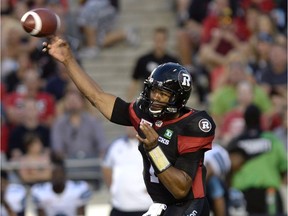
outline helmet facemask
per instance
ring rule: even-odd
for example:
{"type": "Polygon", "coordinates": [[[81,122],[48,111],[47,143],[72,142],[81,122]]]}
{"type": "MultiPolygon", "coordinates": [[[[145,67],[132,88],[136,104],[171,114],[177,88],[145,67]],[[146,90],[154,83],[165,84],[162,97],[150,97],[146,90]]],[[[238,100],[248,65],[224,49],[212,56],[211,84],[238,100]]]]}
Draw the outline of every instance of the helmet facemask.
{"type": "Polygon", "coordinates": [[[149,113],[155,118],[161,118],[164,114],[173,113],[177,113],[177,108],[173,107],[173,101],[175,98],[175,93],[159,87],[160,86],[156,84],[156,85],[154,84],[150,90],[149,95],[151,94],[151,89],[152,91],[155,87],[156,88],[161,91],[165,91],[169,93],[170,94],[169,99],[169,101],[165,103],[153,100],[153,98],[152,100],[150,95],[149,99],[150,101],[149,108],[149,113]],[[162,109],[158,109],[154,110],[152,108],[154,104],[162,106],[162,109]]]}
{"type": "Polygon", "coordinates": [[[179,92],[172,91],[172,90],[163,86],[161,82],[156,81],[150,82],[147,79],[144,83],[144,89],[140,96],[140,99],[144,102],[145,100],[145,105],[146,109],[153,118],[161,119],[169,115],[171,115],[176,114],[183,106],[184,108],[184,103],[182,107],[177,106],[177,102],[176,100],[179,94],[179,92]],[[153,88],[157,88],[161,91],[165,91],[171,94],[169,101],[166,103],[162,103],[151,99],[151,91],[153,88]],[[159,103],[159,105],[163,105],[162,109],[153,110],[152,107],[153,103],[159,103]]]}

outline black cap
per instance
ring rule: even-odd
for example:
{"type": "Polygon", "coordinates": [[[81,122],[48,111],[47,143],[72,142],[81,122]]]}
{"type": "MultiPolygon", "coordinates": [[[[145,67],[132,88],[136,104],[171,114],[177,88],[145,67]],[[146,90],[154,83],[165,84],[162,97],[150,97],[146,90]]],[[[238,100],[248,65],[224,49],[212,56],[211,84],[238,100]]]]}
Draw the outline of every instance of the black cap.
{"type": "Polygon", "coordinates": [[[248,128],[260,128],[261,122],[261,112],[257,105],[254,104],[250,104],[246,109],[244,113],[244,117],[247,129],[248,128]]]}

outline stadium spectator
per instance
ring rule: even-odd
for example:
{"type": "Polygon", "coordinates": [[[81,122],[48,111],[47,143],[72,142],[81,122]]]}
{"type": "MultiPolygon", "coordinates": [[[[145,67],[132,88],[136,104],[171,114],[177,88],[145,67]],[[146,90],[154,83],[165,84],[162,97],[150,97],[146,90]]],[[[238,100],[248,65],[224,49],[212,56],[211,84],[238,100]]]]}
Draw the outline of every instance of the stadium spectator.
{"type": "Polygon", "coordinates": [[[199,50],[201,50],[202,44],[201,38],[205,36],[203,36],[203,24],[207,17],[213,14],[217,14],[220,8],[225,7],[229,5],[228,1],[197,0],[189,1],[191,0],[176,0],[177,8],[177,18],[179,27],[177,30],[177,48],[179,55],[179,60],[187,69],[192,75],[193,80],[198,99],[198,103],[205,105],[207,102],[207,96],[210,91],[209,86],[209,73],[199,60],[199,50]]]}
{"type": "MultiPolygon", "coordinates": [[[[80,162],[86,159],[98,159],[102,158],[107,147],[107,143],[104,129],[100,117],[92,114],[88,108],[87,109],[85,98],[83,98],[78,89],[75,89],[75,85],[69,82],[68,87],[61,103],[63,102],[63,113],[58,115],[51,128],[51,145],[52,151],[66,159],[71,159],[80,162]]],[[[83,180],[86,180],[90,182],[91,179],[87,173],[92,173],[101,172],[99,165],[88,165],[85,167],[79,167],[68,168],[67,172],[71,176],[79,176],[83,175],[83,180]]],[[[102,182],[101,178],[91,181],[96,191],[101,186],[102,182]]]]}
{"type": "Polygon", "coordinates": [[[135,136],[136,132],[134,128],[130,127],[127,127],[125,136],[119,138],[112,142],[104,158],[102,165],[103,178],[110,191],[112,208],[109,216],[142,216],[153,202],[147,192],[142,176],[143,164],[140,152],[138,150],[138,141],[135,136]]]}
{"type": "MultiPolygon", "coordinates": [[[[79,51],[81,44],[81,35],[78,30],[78,26],[76,24],[77,16],[77,12],[78,6],[73,9],[74,3],[71,4],[68,0],[47,0],[46,3],[47,3],[46,7],[56,13],[59,17],[61,21],[61,24],[57,31],[57,35],[60,35],[66,38],[70,45],[78,61],[80,62],[79,51]]],[[[56,62],[55,67],[55,72],[57,73],[51,73],[51,74],[53,78],[56,74],[57,77],[58,68],[58,64],[56,62]]],[[[39,55],[42,56],[49,57],[50,59],[50,56],[45,55],[44,56],[40,49],[39,55]]],[[[50,76],[48,78],[47,76],[48,80],[51,76],[50,76]]]]}
{"type": "Polygon", "coordinates": [[[54,119],[55,111],[55,102],[53,96],[41,90],[43,86],[42,80],[40,78],[38,73],[35,69],[31,69],[33,70],[26,71],[23,80],[23,85],[20,91],[14,91],[5,97],[4,104],[6,108],[7,114],[7,119],[9,123],[15,125],[19,124],[19,120],[21,120],[21,109],[23,106],[25,99],[30,98],[34,98],[37,102],[37,107],[39,115],[38,114],[39,122],[45,125],[50,126],[54,119]]]}
{"type": "Polygon", "coordinates": [[[143,86],[143,82],[151,73],[158,65],[168,62],[178,62],[177,58],[167,50],[168,39],[169,35],[168,29],[164,27],[156,27],[153,31],[153,46],[151,51],[140,56],[135,63],[131,77],[131,82],[128,88],[127,96],[128,100],[133,100],[137,94],[137,97],[142,90],[143,86]]]}
{"type": "MultiPolygon", "coordinates": [[[[177,30],[177,49],[178,47],[180,61],[186,68],[191,70],[195,64],[195,58],[197,55],[199,48],[201,44],[201,37],[203,29],[203,22],[207,16],[211,13],[211,4],[217,5],[222,3],[220,1],[204,0],[193,0],[195,1],[187,0],[177,0],[175,4],[176,4],[176,17],[178,29],[177,30]],[[197,8],[197,10],[194,9],[197,8]]],[[[225,2],[226,1],[222,1],[224,5],[220,5],[220,7],[227,6],[225,2]]]]}
{"type": "MultiPolygon", "coordinates": [[[[245,81],[251,82],[251,77],[247,65],[243,59],[242,54],[238,52],[234,52],[230,54],[234,56],[229,63],[229,66],[225,73],[224,77],[225,83],[224,81],[220,87],[216,90],[210,94],[210,111],[213,116],[215,121],[216,121],[217,125],[221,127],[223,114],[224,115],[235,107],[237,99],[237,86],[240,82],[245,81]]],[[[266,113],[270,112],[272,107],[271,101],[268,95],[259,85],[255,84],[253,88],[253,101],[266,113]]]]}
{"type": "Polygon", "coordinates": [[[134,29],[130,28],[124,29],[119,28],[117,23],[118,19],[118,13],[116,9],[111,4],[109,0],[84,0],[80,6],[78,17],[76,22],[80,30],[83,35],[83,47],[80,51],[79,58],[88,58],[92,59],[96,57],[98,53],[100,48],[108,47],[113,45],[119,42],[127,40],[131,45],[136,45],[138,42],[138,37],[134,29]]]}
{"type": "Polygon", "coordinates": [[[252,39],[250,48],[253,49],[253,53],[249,56],[249,66],[251,67],[253,76],[256,81],[260,82],[262,74],[261,73],[261,69],[263,69],[267,67],[269,60],[269,54],[273,45],[274,41],[273,37],[269,34],[265,33],[258,33],[257,37],[253,43],[252,44],[252,39]]]}
{"type": "MultiPolygon", "coordinates": [[[[277,40],[277,38],[281,35],[277,29],[273,20],[269,14],[259,12],[257,17],[256,15],[256,21],[255,30],[249,39],[249,45],[248,52],[249,60],[251,63],[253,69],[253,73],[257,81],[259,79],[258,76],[259,76],[257,72],[262,69],[266,67],[268,65],[269,57],[269,52],[272,46],[277,40]]],[[[261,77],[261,72],[260,75],[261,77]]]]}
{"type": "Polygon", "coordinates": [[[189,18],[189,7],[191,3],[191,1],[189,0],[176,0],[174,1],[173,2],[173,12],[177,13],[176,14],[176,21],[177,27],[181,27],[185,25],[185,24],[189,18]]]}
{"type": "Polygon", "coordinates": [[[58,116],[53,124],[51,128],[51,146],[54,152],[60,155],[65,158],[83,159],[86,158],[97,158],[102,157],[107,147],[106,139],[102,124],[100,119],[98,119],[90,113],[89,113],[85,107],[85,100],[77,89],[72,89],[67,90],[64,97],[64,113],[58,116]]]}
{"type": "Polygon", "coordinates": [[[3,216],[23,216],[25,215],[26,205],[26,199],[28,192],[25,187],[21,184],[11,183],[9,179],[9,173],[1,168],[1,186],[0,211],[0,215],[3,216]]]}
{"type": "Polygon", "coordinates": [[[21,156],[18,161],[21,165],[17,173],[18,173],[22,183],[26,185],[31,185],[49,180],[51,177],[51,167],[50,152],[44,150],[43,144],[39,135],[31,133],[27,133],[24,138],[23,144],[25,145],[26,153],[21,156]]]}
{"type": "Polygon", "coordinates": [[[45,86],[45,91],[54,96],[55,101],[57,106],[58,101],[62,98],[63,98],[67,84],[70,80],[70,79],[65,70],[66,70],[62,65],[58,63],[57,66],[57,73],[53,76],[47,80],[47,82],[45,86]]]}
{"type": "Polygon", "coordinates": [[[199,52],[199,56],[201,64],[206,67],[204,68],[209,72],[215,68],[224,64],[225,63],[225,59],[228,53],[233,50],[242,50],[249,36],[242,34],[242,26],[238,26],[235,18],[233,18],[232,11],[230,7],[225,7],[221,9],[220,14],[215,14],[208,16],[204,21],[203,26],[202,39],[202,43],[199,52]]]}
{"type": "MultiPolygon", "coordinates": [[[[13,1],[12,9],[9,14],[5,15],[4,21],[3,36],[3,41],[1,41],[3,45],[1,48],[2,52],[3,64],[5,69],[5,73],[9,70],[10,72],[16,70],[18,65],[17,60],[19,55],[27,54],[30,55],[33,61],[41,70],[41,77],[45,78],[46,72],[49,73],[47,65],[53,64],[53,62],[49,61],[50,56],[46,55],[46,59],[42,52],[34,53],[41,45],[43,39],[35,37],[30,37],[24,30],[19,21],[24,14],[26,12],[30,9],[27,1],[13,1]]],[[[53,73],[53,70],[49,71],[53,73]]]]}
{"type": "Polygon", "coordinates": [[[279,139],[271,132],[266,132],[261,129],[261,110],[256,106],[252,104],[247,107],[244,114],[245,124],[245,131],[230,142],[228,146],[228,151],[231,153],[238,154],[238,162],[240,160],[245,162],[240,169],[232,173],[231,186],[244,192],[245,199],[247,202],[247,210],[249,214],[254,215],[283,215],[283,207],[282,198],[279,189],[282,183],[282,179],[286,177],[287,173],[287,155],[283,145],[279,139]]]}
{"type": "MultiPolygon", "coordinates": [[[[1,2],[1,18],[1,77],[4,78],[9,74],[17,70],[18,65],[17,60],[19,54],[25,53],[29,52],[30,47],[26,45],[23,41],[27,40],[27,33],[23,29],[19,21],[21,17],[28,9],[25,3],[21,1],[14,5],[10,2],[5,0],[6,1],[1,2]],[[5,5],[9,7],[7,9],[5,5]]],[[[38,40],[35,36],[35,38],[31,38],[31,41],[38,40]]]]}
{"type": "Polygon", "coordinates": [[[250,40],[253,35],[257,35],[259,32],[259,28],[258,23],[261,12],[256,6],[252,5],[245,9],[244,9],[240,7],[239,8],[241,15],[239,15],[239,21],[244,23],[243,24],[247,27],[247,35],[249,39],[247,40],[251,41],[250,40]]]}
{"type": "Polygon", "coordinates": [[[53,167],[52,176],[50,181],[44,183],[34,184],[31,188],[31,192],[32,200],[35,206],[38,215],[52,216],[57,215],[68,215],[70,216],[85,215],[86,211],[86,207],[92,195],[92,191],[86,181],[74,181],[67,179],[66,172],[63,161],[52,159],[53,163],[53,167]]]}
{"type": "Polygon", "coordinates": [[[287,51],[287,47],[276,43],[272,46],[270,51],[269,54],[269,59],[267,67],[259,71],[261,75],[261,77],[259,81],[259,84],[265,89],[268,94],[275,92],[282,96],[283,100],[287,100],[287,51]]]}
{"type": "MultiPolygon", "coordinates": [[[[210,89],[211,79],[211,73],[215,70],[221,68],[226,62],[226,60],[230,52],[235,51],[243,52],[243,53],[247,52],[248,40],[249,36],[250,36],[248,28],[243,18],[237,15],[237,11],[233,11],[232,6],[235,7],[231,2],[227,1],[212,1],[209,10],[209,12],[203,21],[202,28],[201,39],[197,55],[193,58],[198,61],[196,61],[192,70],[196,84],[197,91],[199,95],[199,102],[205,105],[210,102],[208,96],[212,89],[210,89]]],[[[238,10],[237,7],[233,10],[238,10]]]]}
{"type": "Polygon", "coordinates": [[[242,81],[244,82],[240,82],[237,86],[237,100],[234,102],[236,103],[234,108],[230,111],[225,114],[220,127],[219,130],[220,141],[223,146],[227,146],[228,143],[234,138],[239,135],[243,132],[245,123],[244,122],[244,117],[243,115],[246,108],[249,105],[253,102],[254,93],[253,92],[253,86],[250,82],[242,81]]]}
{"type": "Polygon", "coordinates": [[[36,69],[35,65],[32,61],[29,55],[30,54],[25,52],[20,54],[19,54],[16,59],[17,63],[17,69],[14,70],[9,74],[5,77],[3,78],[5,86],[6,86],[7,92],[12,93],[10,92],[17,91],[21,91],[21,87],[23,91],[23,82],[25,75],[26,72],[32,69],[36,69]]]}
{"type": "Polygon", "coordinates": [[[224,64],[218,67],[211,71],[210,75],[210,88],[212,92],[216,91],[218,88],[228,84],[233,83],[232,79],[231,81],[233,75],[237,76],[237,72],[243,76],[247,81],[254,82],[254,78],[250,73],[250,69],[247,63],[247,60],[243,53],[238,50],[234,50],[229,53],[226,58],[224,64]]]}
{"type": "MultiPolygon", "coordinates": [[[[257,28],[258,34],[262,33],[268,34],[268,35],[272,36],[273,39],[275,39],[275,36],[279,33],[275,25],[275,23],[270,15],[266,13],[262,13],[258,16],[257,21],[257,28]]],[[[256,37],[257,35],[257,34],[255,35],[256,37]]]]}
{"type": "Polygon", "coordinates": [[[36,100],[32,98],[28,98],[23,101],[23,112],[21,117],[22,121],[20,125],[16,126],[11,132],[9,135],[8,142],[8,158],[15,159],[17,159],[25,153],[26,153],[26,151],[24,143],[24,138],[27,133],[34,133],[39,135],[46,151],[50,150],[50,128],[44,125],[39,122],[39,113],[38,104],[36,100]]]}

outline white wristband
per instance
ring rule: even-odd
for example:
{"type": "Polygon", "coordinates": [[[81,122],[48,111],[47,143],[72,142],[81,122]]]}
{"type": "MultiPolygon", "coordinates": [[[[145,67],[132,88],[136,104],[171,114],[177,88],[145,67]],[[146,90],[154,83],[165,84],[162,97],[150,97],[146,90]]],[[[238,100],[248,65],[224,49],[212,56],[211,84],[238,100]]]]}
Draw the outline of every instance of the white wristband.
{"type": "Polygon", "coordinates": [[[169,161],[166,157],[161,148],[159,147],[161,146],[156,146],[156,147],[149,151],[148,154],[150,158],[160,173],[166,170],[171,165],[169,161]]]}

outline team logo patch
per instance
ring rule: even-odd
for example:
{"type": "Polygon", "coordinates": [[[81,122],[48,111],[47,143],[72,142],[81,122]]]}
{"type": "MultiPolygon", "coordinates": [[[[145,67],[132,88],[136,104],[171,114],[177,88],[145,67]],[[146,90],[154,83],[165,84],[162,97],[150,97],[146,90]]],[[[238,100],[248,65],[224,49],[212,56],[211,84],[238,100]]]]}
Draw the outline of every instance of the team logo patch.
{"type": "Polygon", "coordinates": [[[204,132],[209,132],[211,130],[212,126],[209,120],[205,119],[202,119],[200,120],[198,125],[200,129],[204,132]]]}
{"type": "Polygon", "coordinates": [[[173,134],[173,131],[169,129],[167,129],[164,134],[164,137],[168,139],[172,139],[171,138],[173,134]]]}

